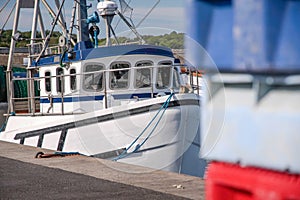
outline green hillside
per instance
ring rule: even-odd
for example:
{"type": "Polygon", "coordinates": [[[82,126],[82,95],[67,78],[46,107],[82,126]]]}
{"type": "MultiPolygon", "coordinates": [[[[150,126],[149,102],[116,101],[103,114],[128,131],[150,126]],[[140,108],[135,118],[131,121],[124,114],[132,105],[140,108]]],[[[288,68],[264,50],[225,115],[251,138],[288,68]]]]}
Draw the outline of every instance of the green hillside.
{"type": "MultiPolygon", "coordinates": [[[[183,49],[184,47],[183,43],[184,37],[184,33],[170,32],[172,33],[156,36],[146,35],[142,36],[144,40],[145,40],[147,44],[164,46],[168,47],[172,49],[183,49]]],[[[11,36],[12,30],[4,30],[1,35],[0,38],[0,47],[8,47],[10,46],[11,36]]],[[[29,41],[31,33],[29,32],[21,32],[21,37],[25,40],[18,41],[16,45],[18,47],[26,47],[26,44],[29,44],[29,41]]],[[[50,42],[50,45],[54,45],[58,43],[58,39],[61,34],[62,33],[56,32],[55,31],[52,35],[50,42]]],[[[133,42],[137,41],[137,38],[131,39],[125,37],[121,37],[117,40],[121,43],[129,42],[133,42]]],[[[105,43],[105,39],[99,39],[99,45],[104,45],[105,43]]],[[[37,38],[40,38],[41,36],[40,32],[37,32],[37,38]]],[[[114,40],[111,41],[115,42],[114,40]]],[[[48,30],[47,33],[49,32],[48,30]]]]}

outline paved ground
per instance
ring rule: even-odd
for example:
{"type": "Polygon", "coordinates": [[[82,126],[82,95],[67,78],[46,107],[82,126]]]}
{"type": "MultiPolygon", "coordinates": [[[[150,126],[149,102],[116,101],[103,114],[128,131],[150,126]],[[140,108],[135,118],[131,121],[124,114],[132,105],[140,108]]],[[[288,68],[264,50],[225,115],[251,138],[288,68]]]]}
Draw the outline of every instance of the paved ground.
{"type": "Polygon", "coordinates": [[[51,151],[32,147],[4,142],[0,141],[0,199],[146,199],[204,199],[204,182],[201,178],[161,171],[156,171],[146,168],[122,163],[82,156],[74,156],[36,159],[34,156],[38,151],[42,151],[46,153],[51,153],[51,151]]]}
{"type": "Polygon", "coordinates": [[[176,200],[185,199],[185,198],[155,191],[105,180],[57,169],[27,163],[6,158],[0,157],[0,199],[145,199],[143,200],[152,199],[172,199],[176,200]]]}

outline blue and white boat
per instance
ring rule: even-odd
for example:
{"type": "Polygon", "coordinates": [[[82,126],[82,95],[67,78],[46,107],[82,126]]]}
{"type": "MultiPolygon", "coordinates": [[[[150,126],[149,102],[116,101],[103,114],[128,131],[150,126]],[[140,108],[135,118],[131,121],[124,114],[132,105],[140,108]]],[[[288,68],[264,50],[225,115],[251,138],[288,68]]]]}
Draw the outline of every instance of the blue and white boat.
{"type": "Polygon", "coordinates": [[[47,36],[42,34],[42,43],[36,43],[37,22],[40,20],[39,1],[34,1],[33,12],[32,39],[29,47],[30,53],[28,57],[27,78],[17,78],[12,76],[11,70],[12,54],[17,38],[18,14],[25,1],[17,0],[16,10],[10,56],[8,64],[9,114],[5,131],[0,134],[1,140],[66,152],[78,152],[85,155],[112,159],[127,163],[144,166],[151,168],[179,172],[182,165],[182,155],[194,139],[199,126],[200,98],[198,94],[181,92],[182,82],[179,66],[172,52],[169,48],[158,46],[146,45],[143,40],[138,44],[112,44],[111,34],[116,35],[111,27],[111,21],[115,15],[119,15],[139,38],[142,38],[118,9],[118,5],[112,1],[103,1],[98,3],[98,11],[87,17],[86,4],[85,0],[74,1],[70,30],[64,26],[64,17],[61,12],[64,1],[58,7],[58,13],[54,15],[54,25],[62,25],[63,34],[60,39],[59,46],[51,47],[47,44],[51,33],[47,36]],[[99,47],[97,41],[98,32],[96,24],[99,20],[98,13],[106,21],[106,45],[99,47]],[[13,83],[18,81],[26,81],[28,88],[28,98],[14,98],[13,93],[13,83]],[[72,36],[72,30],[74,26],[76,14],[79,21],[77,43],[72,36]],[[89,30],[93,38],[89,39],[89,30]],[[39,91],[39,96],[35,91],[37,87],[39,91]]]}

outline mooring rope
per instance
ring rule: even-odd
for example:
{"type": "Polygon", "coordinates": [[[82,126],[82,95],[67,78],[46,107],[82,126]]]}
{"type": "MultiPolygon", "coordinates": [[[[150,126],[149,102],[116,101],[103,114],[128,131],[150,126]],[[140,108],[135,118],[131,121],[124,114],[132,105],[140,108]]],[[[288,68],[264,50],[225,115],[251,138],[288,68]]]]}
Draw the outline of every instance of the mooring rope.
{"type": "Polygon", "coordinates": [[[167,109],[172,97],[174,94],[175,93],[171,93],[170,95],[160,108],[156,114],[143,130],[133,142],[118,156],[112,160],[116,161],[120,159],[124,158],[136,152],[143,146],[153,133],[160,122],[166,110],[167,109]],[[158,120],[146,138],[139,144],[137,144],[137,145],[133,151],[128,153],[128,151],[138,140],[145,132],[150,126],[162,110],[164,110],[163,111],[158,120]]]}

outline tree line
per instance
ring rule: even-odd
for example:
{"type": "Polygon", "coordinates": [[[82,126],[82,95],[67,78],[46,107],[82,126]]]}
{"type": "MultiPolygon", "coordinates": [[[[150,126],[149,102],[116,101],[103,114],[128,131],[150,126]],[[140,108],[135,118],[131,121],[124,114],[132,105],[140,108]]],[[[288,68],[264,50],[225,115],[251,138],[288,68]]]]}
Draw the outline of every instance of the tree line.
{"type": "MultiPolygon", "coordinates": [[[[184,47],[184,33],[170,32],[172,33],[161,35],[156,36],[150,35],[146,35],[142,36],[146,43],[152,45],[156,45],[168,47],[172,49],[183,49],[184,47]]],[[[0,36],[0,47],[10,47],[11,38],[12,32],[12,30],[3,30],[0,36]]],[[[26,46],[30,41],[31,33],[32,32],[29,31],[25,32],[21,32],[20,31],[22,40],[21,40],[16,43],[16,47],[26,47],[26,46]]],[[[57,31],[54,31],[50,40],[49,44],[52,45],[57,45],[59,37],[63,34],[57,31]]],[[[135,42],[139,40],[137,38],[133,38],[119,37],[118,40],[119,43],[131,42],[135,42]]],[[[104,45],[105,43],[105,39],[101,38],[103,39],[99,39],[99,45],[104,45]]],[[[36,33],[37,38],[41,38],[41,33],[37,31],[37,35],[36,33]]],[[[46,30],[46,34],[50,33],[46,30]]],[[[113,42],[115,42],[114,39],[113,42]]]]}
{"type": "MultiPolygon", "coordinates": [[[[3,30],[0,36],[0,47],[10,47],[10,45],[12,34],[12,30],[3,30]]],[[[22,35],[20,37],[21,39],[16,43],[16,47],[27,47],[27,43],[28,45],[30,42],[31,35],[31,31],[27,31],[25,32],[18,32],[22,35]]],[[[50,40],[50,43],[51,45],[58,44],[58,39],[61,34],[60,32],[56,31],[54,31],[50,40]]],[[[39,32],[36,33],[36,38],[41,38],[41,33],[39,32]]],[[[48,30],[47,29],[46,34],[49,34],[50,31],[48,30]]]]}

